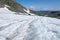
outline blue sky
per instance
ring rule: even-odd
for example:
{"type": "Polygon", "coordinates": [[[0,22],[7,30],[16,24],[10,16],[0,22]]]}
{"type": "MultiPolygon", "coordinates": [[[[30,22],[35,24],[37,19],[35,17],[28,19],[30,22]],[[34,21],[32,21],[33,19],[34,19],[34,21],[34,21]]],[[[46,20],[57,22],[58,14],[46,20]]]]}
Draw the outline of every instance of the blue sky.
{"type": "Polygon", "coordinates": [[[27,8],[29,8],[33,10],[60,10],[60,0],[17,0],[18,4],[19,3],[27,8]]]}

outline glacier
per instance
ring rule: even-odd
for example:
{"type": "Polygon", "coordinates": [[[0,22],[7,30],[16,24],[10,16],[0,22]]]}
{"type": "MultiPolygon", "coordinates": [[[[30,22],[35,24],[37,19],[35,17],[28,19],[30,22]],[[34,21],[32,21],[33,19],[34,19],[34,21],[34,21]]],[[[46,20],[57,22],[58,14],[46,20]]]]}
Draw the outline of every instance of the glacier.
{"type": "Polygon", "coordinates": [[[19,15],[13,14],[16,12],[12,12],[5,8],[0,8],[0,40],[60,40],[60,19],[48,17],[39,16],[33,15],[35,16],[23,15],[19,15]]]}

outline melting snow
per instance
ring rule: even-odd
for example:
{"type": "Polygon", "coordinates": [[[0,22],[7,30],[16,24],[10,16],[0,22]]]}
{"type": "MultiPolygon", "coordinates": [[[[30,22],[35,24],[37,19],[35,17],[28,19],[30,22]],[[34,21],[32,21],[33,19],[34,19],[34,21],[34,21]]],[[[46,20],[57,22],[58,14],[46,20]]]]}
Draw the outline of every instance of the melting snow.
{"type": "MultiPolygon", "coordinates": [[[[2,10],[1,8],[0,13],[0,40],[60,40],[60,19],[52,18],[39,16],[28,16],[22,15],[8,14],[9,13],[7,11],[4,11],[6,9],[2,10]],[[7,14],[5,14],[6,12],[7,12],[7,14]]],[[[13,12],[9,12],[10,13],[11,13],[13,12]]]]}
{"type": "Polygon", "coordinates": [[[6,14],[11,13],[16,13],[9,10],[7,9],[9,8],[3,7],[5,8],[0,8],[0,13],[8,13],[6,14]]]}

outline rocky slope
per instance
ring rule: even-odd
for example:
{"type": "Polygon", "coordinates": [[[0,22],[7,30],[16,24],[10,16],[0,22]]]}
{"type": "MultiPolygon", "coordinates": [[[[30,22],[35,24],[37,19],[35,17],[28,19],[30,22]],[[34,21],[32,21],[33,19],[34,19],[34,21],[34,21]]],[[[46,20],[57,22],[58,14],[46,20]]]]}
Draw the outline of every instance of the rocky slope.
{"type": "Polygon", "coordinates": [[[27,10],[27,9],[20,4],[18,3],[14,0],[0,0],[0,8],[5,6],[6,5],[10,6],[8,7],[7,8],[12,11],[17,12],[25,13],[24,9],[27,10]]]}

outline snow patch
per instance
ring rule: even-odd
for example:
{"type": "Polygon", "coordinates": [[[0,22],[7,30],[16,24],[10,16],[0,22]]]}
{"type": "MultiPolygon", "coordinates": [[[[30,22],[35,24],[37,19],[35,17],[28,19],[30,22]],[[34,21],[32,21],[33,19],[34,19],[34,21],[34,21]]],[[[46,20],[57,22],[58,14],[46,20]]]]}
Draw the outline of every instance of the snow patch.
{"type": "Polygon", "coordinates": [[[5,6],[4,8],[0,8],[0,40],[60,40],[60,19],[53,18],[40,16],[30,16],[22,15],[10,14],[14,12],[9,11],[5,6]]]}

